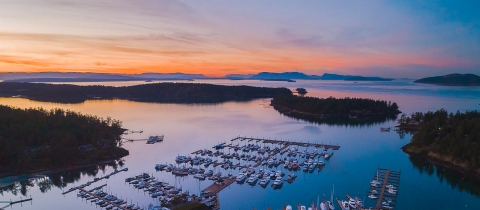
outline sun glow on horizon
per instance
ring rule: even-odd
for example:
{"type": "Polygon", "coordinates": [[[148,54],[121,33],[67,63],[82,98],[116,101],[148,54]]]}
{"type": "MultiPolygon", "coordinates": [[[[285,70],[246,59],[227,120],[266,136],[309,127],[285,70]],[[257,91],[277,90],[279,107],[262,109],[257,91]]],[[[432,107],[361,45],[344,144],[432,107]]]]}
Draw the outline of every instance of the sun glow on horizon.
{"type": "Polygon", "coordinates": [[[24,1],[7,1],[0,10],[0,48],[0,72],[86,72],[136,74],[147,72],[204,74],[215,78],[229,74],[252,74],[260,72],[276,72],[299,71],[309,74],[336,73],[402,77],[438,74],[458,71],[473,72],[480,68],[480,41],[473,32],[480,32],[478,27],[466,25],[461,21],[439,21],[436,13],[423,13],[404,5],[374,2],[368,4],[351,2],[348,6],[355,9],[346,13],[343,3],[333,2],[309,2],[304,4],[284,2],[272,5],[267,1],[259,1],[254,4],[234,1],[207,5],[196,2],[168,1],[164,2],[148,1],[132,2],[125,0],[99,2],[92,0],[79,1],[69,0],[58,1],[48,0],[40,4],[32,0],[24,1]],[[383,8],[370,15],[366,15],[372,8],[383,8]],[[266,6],[270,10],[262,10],[266,6]]]}

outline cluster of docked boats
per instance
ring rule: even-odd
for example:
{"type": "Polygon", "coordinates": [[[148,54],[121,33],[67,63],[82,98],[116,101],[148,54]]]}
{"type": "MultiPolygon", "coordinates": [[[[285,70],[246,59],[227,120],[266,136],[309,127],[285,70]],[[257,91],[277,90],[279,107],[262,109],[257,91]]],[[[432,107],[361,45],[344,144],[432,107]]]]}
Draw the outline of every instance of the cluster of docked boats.
{"type": "Polygon", "coordinates": [[[211,169],[207,170],[200,168],[189,167],[181,166],[177,167],[172,164],[157,164],[155,167],[156,170],[164,170],[173,174],[177,176],[182,176],[193,175],[193,177],[197,179],[204,180],[207,178],[211,180],[217,180],[221,178],[222,174],[221,172],[214,173],[211,169]]]}
{"type": "Polygon", "coordinates": [[[158,135],[156,136],[150,136],[148,140],[147,139],[147,144],[153,144],[158,142],[162,142],[164,139],[164,135],[158,136],[158,135]]]}
{"type": "Polygon", "coordinates": [[[256,170],[252,167],[250,167],[245,170],[237,175],[236,180],[237,183],[241,184],[245,182],[245,181],[249,184],[253,186],[254,185],[259,181],[259,185],[263,187],[267,187],[271,180],[274,180],[272,186],[272,187],[277,188],[282,186],[284,181],[289,183],[293,182],[297,176],[296,175],[292,173],[288,174],[286,178],[284,180],[285,174],[285,173],[279,170],[280,171],[272,171],[260,169],[259,170],[257,174],[256,170]]]}
{"type": "MultiPolygon", "coordinates": [[[[172,200],[176,198],[182,198],[190,196],[188,192],[182,192],[182,187],[177,187],[179,188],[173,186],[168,183],[159,181],[149,175],[145,173],[132,177],[126,178],[125,181],[137,188],[149,193],[152,198],[157,198],[162,204],[162,206],[166,206],[170,205],[172,200]]],[[[193,194],[191,197],[195,197],[193,194]]]]}
{"type": "Polygon", "coordinates": [[[347,201],[342,200],[340,203],[343,210],[363,209],[364,206],[362,200],[357,197],[353,198],[349,198],[347,201]]]}
{"type": "Polygon", "coordinates": [[[141,208],[132,204],[127,204],[127,202],[122,199],[118,198],[115,196],[106,193],[101,190],[96,190],[89,193],[87,193],[83,191],[81,191],[76,195],[79,197],[85,198],[86,200],[90,200],[90,202],[94,203],[99,206],[108,209],[118,210],[121,209],[127,209],[138,210],[141,208]]]}

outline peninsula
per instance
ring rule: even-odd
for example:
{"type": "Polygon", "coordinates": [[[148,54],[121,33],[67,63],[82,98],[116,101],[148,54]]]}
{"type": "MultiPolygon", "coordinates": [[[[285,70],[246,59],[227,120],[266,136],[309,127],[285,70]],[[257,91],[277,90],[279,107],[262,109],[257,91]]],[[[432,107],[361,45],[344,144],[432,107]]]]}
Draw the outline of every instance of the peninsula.
{"type": "Polygon", "coordinates": [[[101,161],[116,159],[120,158],[129,154],[127,150],[120,147],[120,137],[126,129],[121,128],[122,124],[120,121],[109,118],[105,119],[89,115],[83,115],[76,112],[59,109],[45,110],[41,108],[33,109],[34,108],[24,109],[14,108],[7,106],[0,105],[0,174],[5,175],[70,166],[97,163],[101,161]]]}
{"type": "Polygon", "coordinates": [[[464,113],[456,112],[455,114],[442,109],[434,112],[420,113],[414,113],[411,117],[401,118],[399,123],[414,125],[418,125],[418,131],[414,134],[410,143],[401,148],[403,151],[411,156],[424,158],[431,162],[451,168],[469,176],[474,176],[480,179],[480,146],[479,142],[480,136],[480,113],[476,111],[468,111],[464,113]]]}
{"type": "Polygon", "coordinates": [[[398,106],[394,101],[393,103],[385,101],[379,100],[356,98],[342,98],[338,99],[333,97],[325,98],[305,97],[293,95],[277,95],[272,99],[271,104],[276,110],[283,114],[290,116],[302,118],[302,117],[311,118],[311,117],[318,118],[353,118],[376,117],[390,116],[399,114],[398,106]]]}
{"type": "Polygon", "coordinates": [[[449,75],[430,77],[423,78],[418,80],[415,80],[414,83],[418,83],[431,84],[449,86],[480,86],[480,76],[473,74],[449,74],[449,75]]]}
{"type": "Polygon", "coordinates": [[[7,97],[21,97],[33,100],[42,101],[72,103],[80,103],[90,99],[122,99],[134,101],[153,102],[182,103],[216,103],[228,101],[242,101],[260,98],[265,98],[272,97],[279,94],[291,94],[292,92],[286,88],[276,88],[243,86],[229,86],[208,84],[186,83],[153,83],[140,85],[119,87],[107,86],[84,86],[60,84],[26,83],[0,82],[0,96],[7,97]]]}

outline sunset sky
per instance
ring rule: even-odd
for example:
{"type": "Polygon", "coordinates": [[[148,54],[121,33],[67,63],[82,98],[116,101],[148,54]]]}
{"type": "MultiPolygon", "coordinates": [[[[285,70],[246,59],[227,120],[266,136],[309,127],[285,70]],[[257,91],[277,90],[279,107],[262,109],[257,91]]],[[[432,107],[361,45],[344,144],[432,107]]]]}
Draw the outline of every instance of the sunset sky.
{"type": "Polygon", "coordinates": [[[164,1],[160,0],[1,0],[0,5],[0,72],[32,72],[51,71],[74,72],[129,73],[155,72],[170,73],[174,72],[199,73],[211,76],[220,76],[237,73],[300,71],[309,74],[329,73],[417,78],[452,73],[480,73],[480,1],[474,1],[401,1],[334,1],[312,0],[299,1],[219,0],[164,1]]]}

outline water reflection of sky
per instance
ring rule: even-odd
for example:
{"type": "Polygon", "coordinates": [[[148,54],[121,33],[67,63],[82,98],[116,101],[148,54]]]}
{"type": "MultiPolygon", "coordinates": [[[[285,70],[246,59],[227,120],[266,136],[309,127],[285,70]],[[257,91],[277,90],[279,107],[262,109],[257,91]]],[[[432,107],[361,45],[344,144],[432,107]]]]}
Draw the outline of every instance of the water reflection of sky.
{"type": "MultiPolygon", "coordinates": [[[[476,197],[458,189],[434,176],[419,171],[399,148],[410,140],[409,134],[402,138],[394,132],[389,133],[379,132],[379,126],[395,126],[395,121],[387,121],[379,124],[360,126],[344,126],[311,123],[286,117],[266,105],[269,101],[263,99],[246,102],[230,102],[218,104],[202,105],[144,103],[121,100],[96,100],[78,104],[64,104],[37,102],[25,99],[11,98],[0,98],[0,103],[24,108],[33,107],[41,107],[48,109],[57,107],[105,117],[109,116],[122,121],[125,128],[144,131],[144,133],[126,135],[125,138],[144,139],[150,135],[165,134],[165,140],[162,144],[148,145],[141,142],[123,144],[131,152],[125,159],[125,166],[130,168],[128,172],[123,172],[98,184],[108,183],[107,191],[143,204],[154,203],[152,198],[124,183],[124,178],[144,172],[150,173],[162,180],[179,185],[191,192],[198,192],[210,184],[206,182],[199,182],[191,178],[176,178],[164,172],[156,172],[152,169],[156,163],[172,162],[177,154],[185,154],[223,142],[227,142],[238,135],[334,144],[341,145],[341,149],[327,162],[327,166],[319,173],[307,174],[298,171],[299,177],[292,185],[286,185],[280,190],[233,184],[221,193],[222,209],[266,209],[268,205],[278,210],[285,203],[293,204],[314,201],[324,193],[328,196],[334,183],[336,197],[344,198],[344,194],[364,196],[378,165],[402,171],[398,209],[455,209],[458,205],[479,206],[480,202],[476,197]],[[450,202],[452,198],[457,202],[450,202]]],[[[291,88],[306,87],[310,95],[321,97],[362,97],[394,101],[398,103],[402,111],[406,112],[435,110],[441,108],[452,110],[478,109],[479,94],[477,89],[467,90],[455,87],[428,86],[409,83],[392,87],[388,85],[393,83],[326,81],[298,81],[294,83],[281,82],[208,80],[213,83],[276,86],[287,85],[291,88]],[[443,91],[450,92],[459,91],[459,97],[441,93],[443,91]]],[[[62,189],[55,187],[50,188],[43,193],[40,187],[26,187],[25,194],[34,197],[33,205],[16,206],[12,209],[95,209],[90,203],[77,198],[74,193],[61,196],[62,189]]],[[[67,184],[63,188],[77,186],[114,170],[111,166],[95,172],[81,172],[73,175],[73,183],[67,184]]],[[[0,200],[19,199],[20,194],[15,195],[5,192],[0,196],[0,200]]]]}

